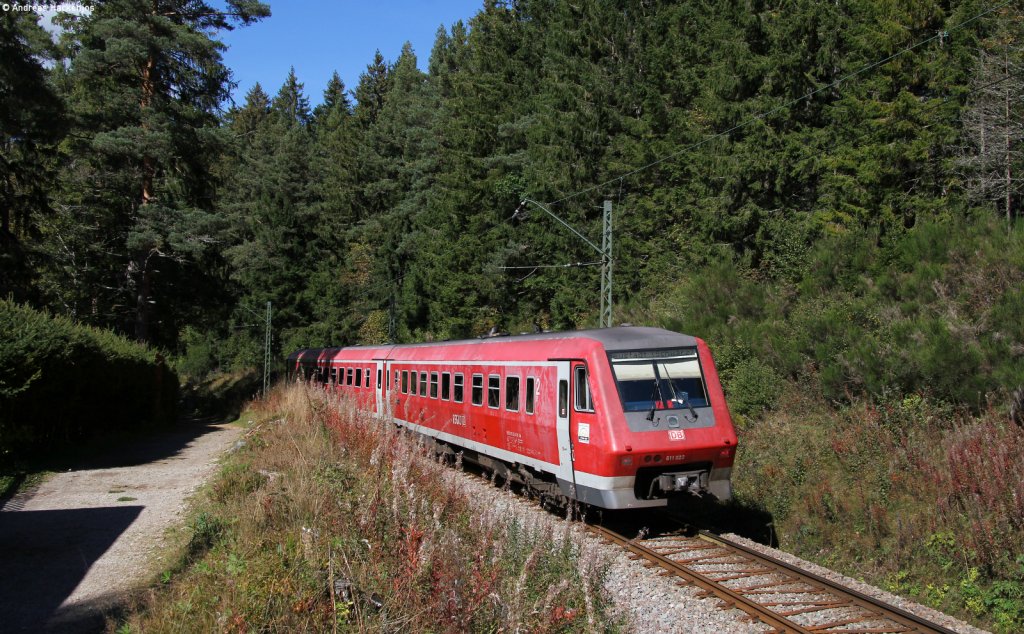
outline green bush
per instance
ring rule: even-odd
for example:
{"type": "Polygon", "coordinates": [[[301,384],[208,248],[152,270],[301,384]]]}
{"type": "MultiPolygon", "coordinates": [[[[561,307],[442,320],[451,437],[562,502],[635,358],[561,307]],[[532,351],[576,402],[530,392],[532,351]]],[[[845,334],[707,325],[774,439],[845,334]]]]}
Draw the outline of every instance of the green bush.
{"type": "Polygon", "coordinates": [[[70,443],[97,433],[113,432],[173,422],[176,414],[178,379],[159,353],[107,331],[82,326],[67,318],[50,316],[6,300],[0,303],[0,451],[32,451],[70,443]]]}

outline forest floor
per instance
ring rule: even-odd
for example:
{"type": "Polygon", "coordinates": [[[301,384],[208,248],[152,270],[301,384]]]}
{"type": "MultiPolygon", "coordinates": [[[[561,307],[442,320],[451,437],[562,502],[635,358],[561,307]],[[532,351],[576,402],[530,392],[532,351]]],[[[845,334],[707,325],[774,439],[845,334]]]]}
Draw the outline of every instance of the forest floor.
{"type": "Polygon", "coordinates": [[[218,459],[239,437],[242,429],[225,424],[190,423],[104,452],[68,465],[39,484],[2,503],[0,518],[0,611],[4,616],[4,631],[89,632],[104,628],[104,614],[116,609],[131,590],[148,583],[156,572],[167,529],[180,520],[188,498],[214,470],[218,459]]]}

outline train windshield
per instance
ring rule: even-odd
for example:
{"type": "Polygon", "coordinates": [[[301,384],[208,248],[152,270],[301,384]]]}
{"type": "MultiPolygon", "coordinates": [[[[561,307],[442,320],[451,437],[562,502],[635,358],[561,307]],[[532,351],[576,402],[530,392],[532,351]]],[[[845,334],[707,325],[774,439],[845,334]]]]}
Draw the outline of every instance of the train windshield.
{"type": "Polygon", "coordinates": [[[625,411],[652,411],[656,409],[674,409],[707,407],[709,405],[696,349],[685,348],[668,350],[624,352],[612,352],[609,356],[625,411]]]}

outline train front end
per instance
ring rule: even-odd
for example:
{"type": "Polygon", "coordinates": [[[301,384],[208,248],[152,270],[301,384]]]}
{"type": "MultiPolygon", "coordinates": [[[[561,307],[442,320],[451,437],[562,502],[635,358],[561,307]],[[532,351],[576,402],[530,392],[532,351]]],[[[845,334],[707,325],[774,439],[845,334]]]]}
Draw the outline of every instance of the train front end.
{"type": "Polygon", "coordinates": [[[731,498],[731,473],[737,446],[737,437],[710,351],[705,342],[695,337],[662,331],[667,335],[656,347],[625,349],[606,348],[609,392],[606,397],[611,435],[604,469],[619,486],[631,486],[631,492],[621,491],[616,497],[622,504],[619,508],[667,505],[670,497],[684,495],[711,495],[723,501],[731,498]]]}

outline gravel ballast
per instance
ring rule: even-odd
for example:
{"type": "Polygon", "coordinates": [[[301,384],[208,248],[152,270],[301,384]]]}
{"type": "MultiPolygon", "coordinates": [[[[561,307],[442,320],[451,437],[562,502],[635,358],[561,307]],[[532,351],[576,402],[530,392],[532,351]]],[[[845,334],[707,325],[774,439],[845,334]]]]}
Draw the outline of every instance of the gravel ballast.
{"type": "MultiPolygon", "coordinates": [[[[604,589],[612,605],[612,612],[623,620],[626,631],[646,634],[652,632],[691,634],[744,634],[769,631],[771,627],[751,619],[738,609],[721,609],[718,598],[700,596],[700,589],[690,585],[679,585],[677,578],[659,575],[657,569],[649,569],[616,546],[604,543],[575,523],[570,523],[522,496],[497,487],[478,476],[452,470],[452,483],[468,492],[471,499],[480,503],[482,512],[512,515],[525,524],[535,524],[548,528],[554,535],[567,534],[581,545],[582,559],[606,570],[604,589]]],[[[804,569],[870,596],[878,598],[904,610],[963,634],[986,634],[982,630],[949,616],[803,560],[794,556],[729,533],[725,536],[753,549],[804,569]]]]}

